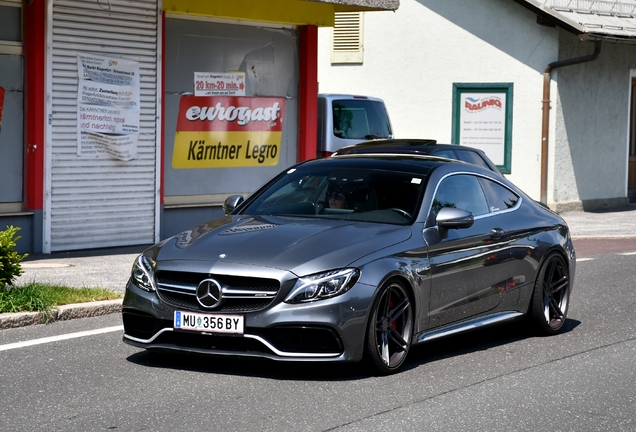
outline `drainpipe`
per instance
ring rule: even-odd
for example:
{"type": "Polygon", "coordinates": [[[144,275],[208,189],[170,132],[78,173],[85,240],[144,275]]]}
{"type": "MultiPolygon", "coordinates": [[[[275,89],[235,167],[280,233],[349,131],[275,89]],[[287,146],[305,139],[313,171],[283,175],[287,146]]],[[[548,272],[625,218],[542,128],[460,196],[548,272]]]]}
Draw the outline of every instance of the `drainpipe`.
{"type": "Polygon", "coordinates": [[[547,203],[547,189],[548,167],[548,148],[549,126],[550,96],[550,92],[551,74],[552,70],[562,67],[588,62],[595,60],[601,52],[602,41],[597,39],[594,43],[594,51],[591,55],[565,60],[553,62],[548,65],[544,72],[542,120],[542,134],[541,157],[541,185],[540,183],[541,202],[547,203]]]}

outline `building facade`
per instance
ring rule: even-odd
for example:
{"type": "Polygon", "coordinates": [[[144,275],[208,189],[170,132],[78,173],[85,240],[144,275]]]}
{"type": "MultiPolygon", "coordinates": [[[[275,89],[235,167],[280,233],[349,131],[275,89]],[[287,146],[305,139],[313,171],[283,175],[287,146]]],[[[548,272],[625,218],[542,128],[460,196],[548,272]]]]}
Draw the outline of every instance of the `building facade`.
{"type": "Polygon", "coordinates": [[[21,227],[18,251],[36,253],[154,243],[198,223],[222,215],[221,204],[228,195],[247,194],[287,166],[316,155],[317,27],[333,25],[335,12],[396,10],[399,0],[273,0],[269,1],[245,0],[200,2],[192,0],[35,0],[28,2],[0,0],[0,227],[11,225],[21,227]]]}
{"type": "Polygon", "coordinates": [[[361,43],[362,58],[349,62],[338,59],[333,53],[338,29],[319,29],[319,92],[347,92],[380,97],[387,103],[396,138],[435,138],[438,142],[473,145],[484,149],[506,175],[534,198],[542,200],[558,211],[577,209],[593,210],[624,205],[636,191],[636,147],[634,143],[634,77],[636,73],[636,17],[636,2],[627,0],[599,2],[547,0],[404,0],[395,14],[362,14],[361,43]],[[496,104],[487,105],[488,101],[500,101],[496,104]]]}

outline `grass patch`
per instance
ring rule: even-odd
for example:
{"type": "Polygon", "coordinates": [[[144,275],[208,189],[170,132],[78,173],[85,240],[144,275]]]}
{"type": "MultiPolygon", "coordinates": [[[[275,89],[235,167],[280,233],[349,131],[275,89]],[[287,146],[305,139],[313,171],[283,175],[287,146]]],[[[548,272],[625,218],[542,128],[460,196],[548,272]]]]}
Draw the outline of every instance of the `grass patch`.
{"type": "Polygon", "coordinates": [[[25,312],[42,312],[48,315],[52,309],[58,306],[75,303],[83,303],[97,301],[118,299],[122,297],[120,293],[106,289],[98,288],[73,288],[56,285],[51,285],[36,283],[32,283],[27,285],[15,287],[9,286],[0,289],[0,313],[25,312]]]}

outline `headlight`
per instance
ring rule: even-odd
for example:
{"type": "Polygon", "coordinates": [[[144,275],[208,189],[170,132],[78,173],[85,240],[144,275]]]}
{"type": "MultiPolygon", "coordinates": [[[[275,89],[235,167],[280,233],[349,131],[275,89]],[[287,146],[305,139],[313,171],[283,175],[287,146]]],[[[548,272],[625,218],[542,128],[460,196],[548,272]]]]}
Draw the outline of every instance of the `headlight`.
{"type": "Polygon", "coordinates": [[[357,281],[360,273],[357,269],[341,269],[308,276],[299,279],[290,293],[284,301],[288,303],[296,303],[307,302],[334,297],[342,294],[348,291],[357,281]]]}
{"type": "Polygon", "coordinates": [[[132,268],[131,279],[136,286],[147,291],[155,291],[156,289],[154,278],[154,271],[155,263],[152,259],[148,258],[143,255],[141,255],[136,258],[132,268]]]}

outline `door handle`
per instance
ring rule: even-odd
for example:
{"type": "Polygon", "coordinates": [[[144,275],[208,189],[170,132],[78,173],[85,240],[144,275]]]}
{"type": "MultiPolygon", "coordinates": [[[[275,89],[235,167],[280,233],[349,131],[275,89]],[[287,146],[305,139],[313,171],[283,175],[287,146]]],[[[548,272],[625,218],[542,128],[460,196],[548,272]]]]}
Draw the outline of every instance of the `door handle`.
{"type": "Polygon", "coordinates": [[[497,239],[502,237],[504,233],[504,230],[500,228],[493,228],[490,232],[490,237],[494,239],[497,239]]]}

